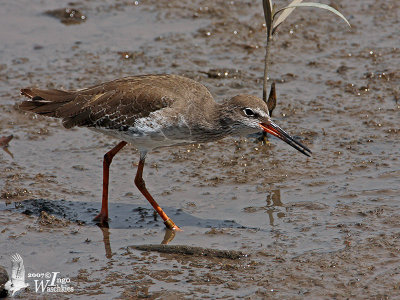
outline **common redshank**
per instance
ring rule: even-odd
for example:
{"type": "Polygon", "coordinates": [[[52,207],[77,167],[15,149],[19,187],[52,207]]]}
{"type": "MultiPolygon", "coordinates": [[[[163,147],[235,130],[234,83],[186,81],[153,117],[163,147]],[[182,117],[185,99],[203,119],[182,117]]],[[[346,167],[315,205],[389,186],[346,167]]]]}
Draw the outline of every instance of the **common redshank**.
{"type": "Polygon", "coordinates": [[[220,104],[216,103],[208,89],[203,85],[191,79],[176,75],[143,75],[123,78],[93,86],[82,90],[68,91],[54,89],[46,90],[31,88],[22,89],[21,94],[31,99],[20,103],[20,109],[51,117],[61,118],[65,129],[76,126],[87,127],[95,131],[104,133],[122,141],[104,155],[103,166],[103,188],[101,212],[93,219],[101,224],[108,224],[108,199],[109,167],[114,156],[129,142],[139,150],[140,156],[137,172],[134,182],[140,191],[162,218],[167,228],[179,230],[178,226],[170,219],[149,193],[142,177],[146,156],[149,151],[157,148],[214,141],[230,135],[245,136],[262,130],[279,138],[305,155],[310,157],[311,151],[283,130],[271,120],[267,104],[257,97],[249,95],[238,95],[220,104]]]}

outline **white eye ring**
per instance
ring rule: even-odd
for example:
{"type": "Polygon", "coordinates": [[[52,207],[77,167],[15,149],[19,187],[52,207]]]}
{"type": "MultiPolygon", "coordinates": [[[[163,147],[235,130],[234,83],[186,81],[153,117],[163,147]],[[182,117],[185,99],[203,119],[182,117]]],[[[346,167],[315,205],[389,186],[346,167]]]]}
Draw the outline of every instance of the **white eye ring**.
{"type": "Polygon", "coordinates": [[[243,111],[244,112],[246,116],[251,116],[251,117],[255,116],[255,112],[250,108],[244,108],[243,111]]]}

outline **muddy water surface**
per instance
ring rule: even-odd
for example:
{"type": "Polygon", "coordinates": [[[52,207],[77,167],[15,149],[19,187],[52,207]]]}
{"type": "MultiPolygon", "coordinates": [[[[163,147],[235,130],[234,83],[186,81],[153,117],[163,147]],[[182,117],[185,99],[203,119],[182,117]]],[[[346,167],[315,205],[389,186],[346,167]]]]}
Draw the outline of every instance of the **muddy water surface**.
{"type": "Polygon", "coordinates": [[[102,157],[117,141],[84,129],[64,130],[59,121],[20,112],[16,104],[20,102],[19,89],[28,86],[73,89],[128,75],[155,73],[182,74],[204,83],[219,101],[240,93],[261,94],[265,37],[261,1],[87,1],[70,3],[68,7],[79,11],[86,21],[68,23],[45,12],[66,7],[66,1],[2,1],[0,6],[0,137],[14,135],[5,151],[0,151],[0,263],[10,271],[10,255],[18,251],[24,259],[26,273],[58,272],[71,280],[72,293],[35,293],[33,278],[26,278],[31,288],[19,295],[23,298],[121,299],[146,297],[164,299],[199,298],[293,299],[310,298],[400,298],[400,169],[399,126],[400,106],[400,48],[398,32],[400,4],[396,1],[327,1],[350,19],[351,31],[330,13],[309,9],[297,10],[288,24],[283,24],[273,43],[270,79],[277,82],[278,102],[274,115],[275,121],[311,148],[314,155],[308,159],[277,139],[271,139],[269,144],[263,146],[251,138],[244,140],[230,138],[214,143],[159,150],[149,154],[145,169],[145,179],[150,191],[176,223],[183,228],[170,243],[175,252],[159,246],[165,235],[164,227],[133,183],[138,157],[137,151],[131,145],[115,157],[111,169],[110,198],[110,229],[100,229],[91,221],[100,208],[102,157]]]}

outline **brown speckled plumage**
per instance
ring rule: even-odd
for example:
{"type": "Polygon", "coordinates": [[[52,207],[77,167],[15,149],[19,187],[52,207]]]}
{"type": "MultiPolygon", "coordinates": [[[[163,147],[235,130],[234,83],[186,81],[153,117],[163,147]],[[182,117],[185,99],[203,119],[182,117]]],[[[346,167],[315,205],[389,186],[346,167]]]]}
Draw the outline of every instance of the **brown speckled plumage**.
{"type": "Polygon", "coordinates": [[[206,97],[212,98],[207,89],[202,85],[184,77],[173,75],[143,75],[123,78],[90,87],[85,89],[73,91],[29,89],[21,89],[22,94],[33,100],[22,102],[19,109],[26,110],[45,115],[63,119],[63,124],[67,129],[76,126],[97,126],[109,128],[118,128],[122,125],[132,125],[137,118],[147,117],[152,112],[172,105],[180,101],[188,99],[195,99],[197,95],[202,94],[206,97]],[[106,117],[115,114],[119,114],[113,119],[106,117]]]}
{"type": "MultiPolygon", "coordinates": [[[[203,85],[193,80],[177,75],[143,75],[123,78],[108,82],[88,88],[74,91],[52,90],[43,90],[34,88],[22,89],[22,94],[32,99],[19,104],[20,109],[62,119],[65,127],[81,126],[93,128],[116,137],[123,137],[125,131],[127,135],[140,135],[140,128],[135,128],[138,120],[142,120],[162,110],[164,124],[161,124],[162,135],[169,140],[176,140],[177,142],[167,142],[165,146],[177,144],[182,144],[182,140],[189,142],[204,142],[218,139],[232,133],[250,133],[261,129],[259,128],[253,129],[240,126],[239,119],[244,117],[242,110],[248,106],[261,109],[265,114],[262,119],[266,119],[268,112],[266,104],[256,97],[247,95],[240,95],[221,105],[216,103],[207,88],[203,85]]],[[[155,147],[164,146],[155,133],[151,133],[151,138],[160,141],[155,147]]],[[[140,138],[137,145],[140,150],[151,150],[140,146],[140,138]]],[[[152,120],[157,120],[154,115],[152,120]]],[[[129,141],[135,144],[134,140],[129,141]]]]}
{"type": "Polygon", "coordinates": [[[77,91],[47,90],[28,88],[21,90],[22,95],[27,96],[30,100],[22,102],[19,107],[23,110],[61,119],[65,127],[83,126],[116,137],[122,141],[104,156],[103,169],[103,187],[102,208],[100,214],[94,219],[102,224],[106,223],[108,219],[108,189],[109,167],[114,156],[130,141],[140,152],[140,159],[134,183],[163,219],[167,227],[174,229],[179,229],[157,204],[145,187],[142,175],[146,153],[152,149],[190,143],[206,142],[220,139],[230,134],[245,135],[263,130],[278,137],[309,157],[310,150],[296,141],[273,122],[270,118],[267,104],[257,97],[249,95],[239,95],[221,104],[217,104],[208,90],[205,86],[193,80],[177,75],[144,75],[122,78],[77,91]]]}

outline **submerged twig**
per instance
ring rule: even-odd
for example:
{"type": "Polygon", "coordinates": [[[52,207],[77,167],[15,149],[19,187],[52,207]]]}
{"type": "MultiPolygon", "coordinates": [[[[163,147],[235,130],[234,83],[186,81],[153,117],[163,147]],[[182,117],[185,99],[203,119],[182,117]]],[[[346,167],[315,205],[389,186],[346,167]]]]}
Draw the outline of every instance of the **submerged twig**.
{"type": "Polygon", "coordinates": [[[198,256],[205,256],[211,258],[220,258],[231,259],[235,260],[247,257],[248,255],[240,251],[230,250],[221,250],[190,246],[186,245],[160,245],[148,244],[146,245],[134,245],[129,247],[137,250],[144,251],[153,251],[163,253],[175,254],[179,255],[198,256]]]}

